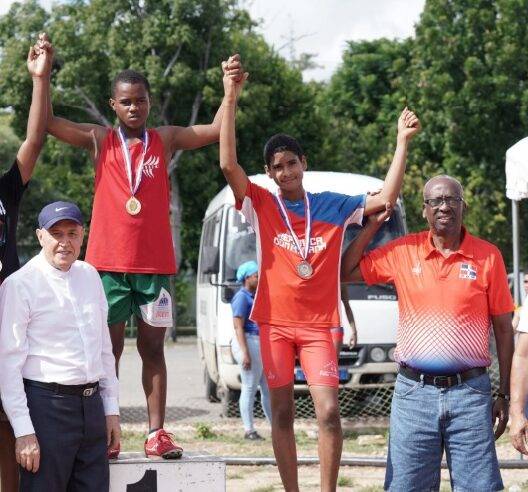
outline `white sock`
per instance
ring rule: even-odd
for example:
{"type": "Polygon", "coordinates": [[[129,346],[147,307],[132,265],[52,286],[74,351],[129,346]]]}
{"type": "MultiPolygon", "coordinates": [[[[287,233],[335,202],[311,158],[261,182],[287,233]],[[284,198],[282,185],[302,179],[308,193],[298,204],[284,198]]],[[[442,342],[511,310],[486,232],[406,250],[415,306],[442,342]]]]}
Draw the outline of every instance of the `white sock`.
{"type": "Polygon", "coordinates": [[[148,434],[148,439],[150,439],[154,437],[156,433],[156,431],[157,433],[159,429],[157,430],[152,432],[148,434]]]}

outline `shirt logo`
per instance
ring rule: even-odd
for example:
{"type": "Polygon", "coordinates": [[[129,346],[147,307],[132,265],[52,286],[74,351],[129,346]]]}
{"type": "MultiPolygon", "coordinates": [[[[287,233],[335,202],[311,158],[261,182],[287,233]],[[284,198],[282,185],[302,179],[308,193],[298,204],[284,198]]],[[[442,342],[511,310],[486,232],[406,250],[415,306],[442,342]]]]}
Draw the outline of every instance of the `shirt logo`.
{"type": "Polygon", "coordinates": [[[152,178],[154,177],[154,173],[157,168],[158,168],[159,164],[159,157],[157,156],[150,156],[144,164],[143,173],[146,176],[152,178]]]}
{"type": "MultiPolygon", "coordinates": [[[[293,237],[289,234],[281,233],[276,235],[273,241],[275,245],[293,252],[297,254],[297,248],[294,241],[293,237]]],[[[326,249],[327,245],[326,242],[322,236],[318,236],[310,238],[309,254],[318,253],[326,249]]],[[[305,239],[300,239],[299,242],[302,250],[304,250],[305,244],[305,239]]]]}
{"type": "Polygon", "coordinates": [[[411,270],[414,275],[419,276],[422,274],[422,270],[421,265],[418,261],[412,268],[411,270]]]}
{"type": "Polygon", "coordinates": [[[326,363],[320,371],[319,374],[322,376],[329,377],[333,377],[337,378],[338,377],[337,366],[335,362],[331,361],[326,363]]]}
{"type": "Polygon", "coordinates": [[[477,269],[473,265],[466,263],[462,263],[460,269],[459,278],[464,279],[476,280],[477,278],[477,269]]]}

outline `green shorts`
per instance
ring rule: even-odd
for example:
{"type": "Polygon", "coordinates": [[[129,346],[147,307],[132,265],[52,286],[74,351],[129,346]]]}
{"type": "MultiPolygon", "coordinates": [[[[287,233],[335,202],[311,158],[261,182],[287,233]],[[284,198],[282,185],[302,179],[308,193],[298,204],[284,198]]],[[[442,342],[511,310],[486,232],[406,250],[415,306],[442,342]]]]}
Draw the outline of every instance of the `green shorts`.
{"type": "Polygon", "coordinates": [[[108,325],[119,323],[128,320],[133,313],[146,323],[152,326],[164,328],[172,326],[172,301],[170,293],[170,275],[110,272],[102,271],[100,274],[109,307],[108,318],[108,325]]]}

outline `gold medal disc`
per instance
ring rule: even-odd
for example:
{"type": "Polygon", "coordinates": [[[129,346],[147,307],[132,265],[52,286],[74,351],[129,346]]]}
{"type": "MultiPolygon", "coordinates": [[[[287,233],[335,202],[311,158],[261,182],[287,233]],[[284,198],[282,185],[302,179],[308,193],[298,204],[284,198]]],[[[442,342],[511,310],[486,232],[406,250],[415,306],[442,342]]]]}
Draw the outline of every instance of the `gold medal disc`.
{"type": "Polygon", "coordinates": [[[132,196],[126,203],[126,211],[131,215],[138,215],[141,210],[141,204],[139,200],[136,197],[132,196]]]}

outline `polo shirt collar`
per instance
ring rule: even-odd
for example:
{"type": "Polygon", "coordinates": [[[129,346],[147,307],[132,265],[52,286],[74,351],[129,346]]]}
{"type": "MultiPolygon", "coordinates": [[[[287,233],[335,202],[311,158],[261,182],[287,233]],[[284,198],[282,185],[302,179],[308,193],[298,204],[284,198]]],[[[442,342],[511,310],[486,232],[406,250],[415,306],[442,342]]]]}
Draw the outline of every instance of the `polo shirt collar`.
{"type": "MultiPolygon", "coordinates": [[[[465,257],[469,258],[473,258],[474,254],[473,237],[469,234],[464,226],[462,227],[463,238],[458,250],[453,254],[458,254],[465,257]]],[[[438,251],[435,247],[433,243],[431,230],[429,230],[427,236],[426,240],[423,246],[425,260],[432,256],[433,253],[438,251]]]]}

